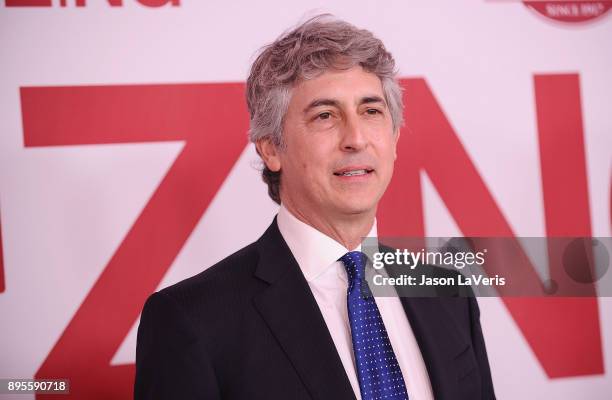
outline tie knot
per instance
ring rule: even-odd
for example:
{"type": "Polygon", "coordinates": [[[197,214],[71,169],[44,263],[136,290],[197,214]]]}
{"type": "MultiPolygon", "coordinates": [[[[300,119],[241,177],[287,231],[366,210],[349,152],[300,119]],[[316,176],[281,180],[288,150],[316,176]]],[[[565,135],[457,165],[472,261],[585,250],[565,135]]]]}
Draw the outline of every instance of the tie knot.
{"type": "Polygon", "coordinates": [[[356,280],[363,280],[365,276],[366,255],[362,252],[358,251],[353,251],[347,253],[340,258],[340,261],[342,261],[347,271],[349,279],[349,282],[353,282],[356,280]]]}

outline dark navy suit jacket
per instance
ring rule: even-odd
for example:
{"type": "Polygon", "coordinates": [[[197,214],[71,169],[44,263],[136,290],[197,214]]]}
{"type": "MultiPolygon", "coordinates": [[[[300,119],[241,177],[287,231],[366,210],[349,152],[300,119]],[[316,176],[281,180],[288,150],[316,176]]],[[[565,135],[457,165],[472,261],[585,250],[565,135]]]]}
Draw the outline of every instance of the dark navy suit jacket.
{"type": "MultiPolygon", "coordinates": [[[[319,308],[297,263],[279,231],[275,220],[260,239],[199,274],[151,295],[144,306],[138,331],[136,364],[135,399],[203,399],[330,400],[355,399],[352,388],[319,308]]],[[[401,300],[423,356],[436,400],[489,400],[495,398],[476,299],[468,297],[407,298],[401,300]]]]}

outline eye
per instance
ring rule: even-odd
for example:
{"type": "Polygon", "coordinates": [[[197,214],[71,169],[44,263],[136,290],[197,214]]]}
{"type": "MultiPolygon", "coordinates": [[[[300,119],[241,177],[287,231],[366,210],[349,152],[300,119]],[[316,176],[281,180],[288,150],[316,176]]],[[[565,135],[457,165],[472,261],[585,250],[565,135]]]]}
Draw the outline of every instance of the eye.
{"type": "Polygon", "coordinates": [[[329,112],[322,112],[317,115],[317,118],[323,120],[327,120],[327,119],[331,118],[331,113],[329,112]]]}
{"type": "Polygon", "coordinates": [[[366,110],[366,113],[370,115],[374,115],[382,113],[380,111],[380,110],[372,108],[370,108],[366,110]]]}

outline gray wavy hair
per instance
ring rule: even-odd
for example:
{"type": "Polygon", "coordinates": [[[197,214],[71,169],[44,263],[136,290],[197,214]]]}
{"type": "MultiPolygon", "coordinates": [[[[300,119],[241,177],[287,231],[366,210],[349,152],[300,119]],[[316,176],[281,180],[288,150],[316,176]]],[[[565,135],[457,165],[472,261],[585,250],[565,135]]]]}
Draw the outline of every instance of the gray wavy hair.
{"type": "MultiPolygon", "coordinates": [[[[292,89],[297,82],[314,78],[329,69],[344,70],[359,65],[366,71],[379,76],[392,120],[394,133],[403,123],[403,109],[401,89],[396,77],[395,62],[390,52],[386,50],[382,42],[369,31],[358,28],[329,14],[322,14],[314,17],[282,35],[272,43],[262,48],[251,67],[246,87],[247,104],[250,115],[249,139],[254,143],[263,139],[267,139],[280,148],[284,147],[282,132],[283,120],[291,98],[292,89]]],[[[280,204],[281,171],[270,171],[264,163],[261,177],[268,186],[268,194],[275,202],[280,204]]]]}

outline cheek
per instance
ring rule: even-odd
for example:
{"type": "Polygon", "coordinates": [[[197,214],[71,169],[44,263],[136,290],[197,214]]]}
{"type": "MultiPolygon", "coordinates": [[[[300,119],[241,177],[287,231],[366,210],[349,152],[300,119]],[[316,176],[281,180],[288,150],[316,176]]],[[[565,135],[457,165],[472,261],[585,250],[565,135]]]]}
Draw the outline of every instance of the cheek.
{"type": "Polygon", "coordinates": [[[287,148],[284,156],[287,168],[292,170],[291,173],[298,181],[306,181],[302,184],[310,186],[316,185],[325,179],[330,172],[330,162],[333,158],[334,152],[337,148],[337,144],[333,132],[311,132],[293,131],[293,136],[287,140],[287,148]]]}
{"type": "Polygon", "coordinates": [[[394,143],[393,141],[386,141],[382,146],[380,153],[379,151],[380,163],[380,169],[384,170],[385,174],[391,175],[393,171],[396,158],[396,153],[394,143]]]}
{"type": "Polygon", "coordinates": [[[291,175],[291,179],[296,182],[301,182],[300,186],[311,186],[320,180],[320,176],[322,173],[322,160],[317,158],[316,155],[309,151],[299,151],[297,152],[285,154],[285,170],[287,171],[287,175],[291,175]]]}
{"type": "Polygon", "coordinates": [[[295,166],[301,169],[297,173],[311,174],[320,174],[326,170],[330,157],[331,151],[327,149],[327,147],[320,143],[310,143],[307,148],[305,144],[302,150],[296,155],[295,166]]]}

